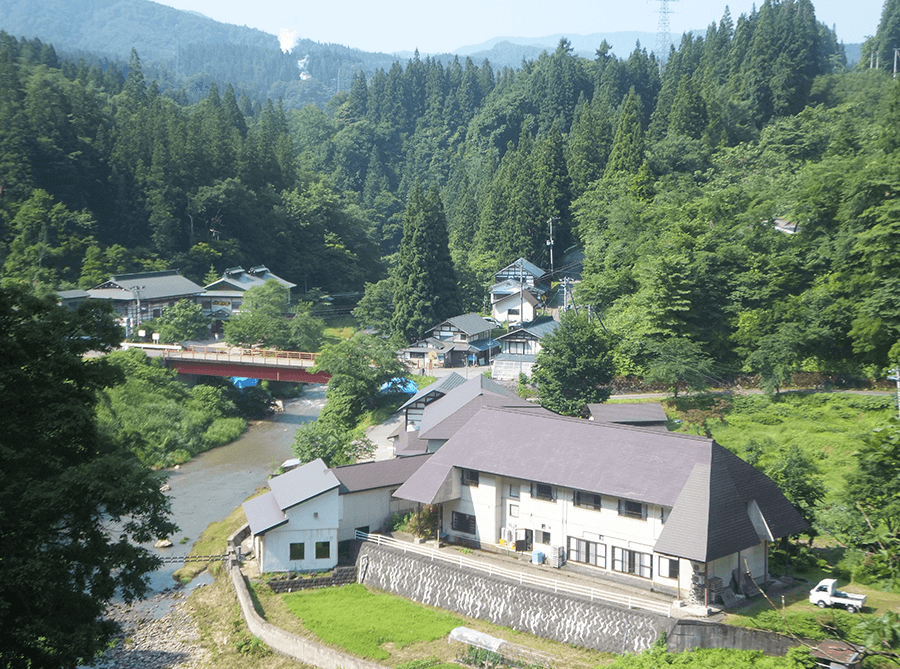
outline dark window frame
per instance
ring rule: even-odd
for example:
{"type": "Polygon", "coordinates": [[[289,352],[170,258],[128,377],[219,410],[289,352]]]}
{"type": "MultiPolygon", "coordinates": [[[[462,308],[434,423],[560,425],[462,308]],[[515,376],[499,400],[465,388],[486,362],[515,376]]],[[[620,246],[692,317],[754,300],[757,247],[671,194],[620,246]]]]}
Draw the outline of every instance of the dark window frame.
{"type": "Polygon", "coordinates": [[[452,511],[451,516],[451,528],[455,531],[467,534],[476,535],[476,517],[473,515],[463,513],[456,511],[452,511]]]}
{"type": "Polygon", "coordinates": [[[652,554],[616,546],[612,546],[612,570],[618,572],[632,575],[652,580],[653,572],[653,565],[652,554]]]}
{"type": "Polygon", "coordinates": [[[515,499],[520,499],[520,484],[516,483],[509,483],[508,493],[509,497],[515,499]]]}
{"type": "Polygon", "coordinates": [[[289,543],[289,559],[292,561],[301,560],[305,560],[305,543],[289,543]]]}
{"type": "Polygon", "coordinates": [[[555,502],[556,498],[554,488],[552,485],[536,482],[532,482],[531,487],[531,498],[543,501],[555,502]],[[542,491],[545,488],[547,492],[542,491]]]}
{"type": "Polygon", "coordinates": [[[657,575],[663,578],[678,579],[679,577],[679,558],[675,557],[659,556],[657,575]]]}
{"type": "Polygon", "coordinates": [[[461,475],[461,481],[462,485],[473,487],[479,487],[479,472],[476,470],[467,469],[463,468],[461,475]]]}
{"type": "Polygon", "coordinates": [[[331,541],[319,541],[315,543],[316,559],[331,559],[331,541]]]}
{"type": "Polygon", "coordinates": [[[646,507],[643,503],[625,499],[619,499],[618,508],[618,512],[619,516],[642,520],[646,520],[646,507]]]}
{"type": "Polygon", "coordinates": [[[602,508],[602,495],[578,490],[574,490],[574,504],[576,507],[590,509],[600,511],[602,508]]]}

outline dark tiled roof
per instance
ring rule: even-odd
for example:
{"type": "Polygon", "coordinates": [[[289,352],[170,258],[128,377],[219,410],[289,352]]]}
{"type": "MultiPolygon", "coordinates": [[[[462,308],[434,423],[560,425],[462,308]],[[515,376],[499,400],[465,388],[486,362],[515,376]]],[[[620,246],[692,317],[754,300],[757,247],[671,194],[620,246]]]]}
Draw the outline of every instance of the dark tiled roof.
{"type": "Polygon", "coordinates": [[[331,470],[340,482],[340,494],[344,494],[385,487],[398,486],[404,482],[428,460],[430,453],[413,457],[406,457],[397,459],[360,463],[338,467],[331,470]]]}
{"type": "Polygon", "coordinates": [[[502,335],[498,336],[498,339],[510,338],[516,334],[520,335],[524,332],[539,340],[555,331],[559,326],[559,322],[549,316],[545,316],[526,324],[520,328],[516,328],[502,335]]]}
{"type": "Polygon", "coordinates": [[[442,323],[446,322],[449,323],[467,335],[472,335],[491,330],[493,326],[490,322],[486,321],[482,316],[476,313],[469,313],[449,318],[433,327],[428,331],[432,331],[442,323]]]}
{"type": "Polygon", "coordinates": [[[202,293],[203,288],[181,275],[175,270],[116,275],[109,280],[89,291],[92,297],[111,299],[131,300],[136,298],[135,289],[140,287],[140,300],[148,300],[195,295],[202,293]]]}
{"type": "Polygon", "coordinates": [[[271,491],[247,501],[242,504],[244,511],[253,534],[258,535],[286,522],[287,518],[277,501],[275,496],[271,491]]]}
{"type": "Polygon", "coordinates": [[[601,422],[638,424],[643,423],[657,423],[667,421],[667,417],[660,403],[655,402],[651,403],[612,403],[588,404],[587,407],[595,421],[601,422]]]}
{"type": "Polygon", "coordinates": [[[412,397],[403,404],[398,410],[402,410],[433,393],[441,396],[445,395],[454,388],[465,383],[466,379],[456,372],[452,373],[440,379],[420,390],[412,397]]]}

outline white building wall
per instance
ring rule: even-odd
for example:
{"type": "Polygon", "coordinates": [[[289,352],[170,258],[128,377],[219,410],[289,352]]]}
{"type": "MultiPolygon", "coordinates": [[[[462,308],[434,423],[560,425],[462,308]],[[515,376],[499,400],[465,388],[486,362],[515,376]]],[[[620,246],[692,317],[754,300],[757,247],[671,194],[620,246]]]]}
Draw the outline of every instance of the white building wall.
{"type": "Polygon", "coordinates": [[[416,509],[416,503],[403,500],[393,500],[390,494],[400,486],[394,486],[340,495],[341,509],[338,537],[339,541],[353,540],[355,536],[354,531],[358,528],[369,527],[370,532],[379,532],[392,521],[393,513],[406,513],[416,509]]]}
{"type": "Polygon", "coordinates": [[[337,565],[338,557],[337,539],[339,522],[339,498],[337,488],[284,511],[288,521],[284,524],[270,530],[259,537],[255,537],[261,572],[307,571],[312,570],[328,570],[337,565]],[[290,560],[290,547],[291,543],[302,543],[306,546],[304,560],[290,560]],[[329,558],[316,559],[316,542],[329,542],[329,558]]]}

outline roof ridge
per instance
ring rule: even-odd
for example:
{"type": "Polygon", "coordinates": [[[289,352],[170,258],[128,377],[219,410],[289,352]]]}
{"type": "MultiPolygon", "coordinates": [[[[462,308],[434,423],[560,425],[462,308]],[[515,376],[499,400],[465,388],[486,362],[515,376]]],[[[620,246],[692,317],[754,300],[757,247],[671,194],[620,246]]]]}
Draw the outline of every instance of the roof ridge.
{"type": "MultiPolygon", "coordinates": [[[[644,433],[651,432],[658,435],[665,434],[669,436],[682,438],[705,443],[718,443],[711,438],[688,434],[675,432],[669,432],[663,433],[659,431],[648,428],[636,426],[613,423],[607,423],[595,421],[591,421],[576,417],[565,416],[554,413],[548,409],[549,415],[541,415],[542,419],[558,420],[596,427],[613,428],[644,433]]],[[[522,413],[533,416],[536,414],[530,413],[523,407],[508,407],[484,406],[483,409],[493,411],[501,411],[509,413],[522,413]]]]}

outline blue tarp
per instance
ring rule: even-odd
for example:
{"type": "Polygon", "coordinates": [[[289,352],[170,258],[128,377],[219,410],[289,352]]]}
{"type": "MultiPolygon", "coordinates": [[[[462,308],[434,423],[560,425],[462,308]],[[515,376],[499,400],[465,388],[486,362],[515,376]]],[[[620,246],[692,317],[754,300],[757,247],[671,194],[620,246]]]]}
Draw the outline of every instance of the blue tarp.
{"type": "Polygon", "coordinates": [[[415,394],[418,390],[418,386],[413,380],[402,377],[396,377],[386,382],[380,387],[380,393],[391,392],[409,394],[415,394]]]}
{"type": "Polygon", "coordinates": [[[234,386],[241,389],[248,387],[252,387],[258,385],[259,379],[255,378],[241,377],[231,377],[231,381],[234,386]]]}

